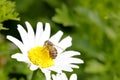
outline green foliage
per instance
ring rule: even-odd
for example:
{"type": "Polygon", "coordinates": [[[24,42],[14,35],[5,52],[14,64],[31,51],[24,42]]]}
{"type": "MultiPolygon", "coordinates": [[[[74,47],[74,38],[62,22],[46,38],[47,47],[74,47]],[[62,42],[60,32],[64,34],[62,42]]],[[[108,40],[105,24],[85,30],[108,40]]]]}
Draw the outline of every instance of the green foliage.
{"type": "Polygon", "coordinates": [[[16,13],[15,10],[15,3],[8,0],[0,0],[0,30],[3,29],[7,29],[3,27],[2,22],[6,21],[7,20],[11,20],[9,19],[14,20],[19,20],[18,15],[17,11],[16,13]]]}
{"type": "Polygon", "coordinates": [[[85,63],[84,72],[90,75],[87,76],[91,76],[92,74],[92,77],[84,78],[81,80],[115,80],[120,79],[119,74],[120,76],[120,69],[117,68],[120,67],[119,57],[120,59],[120,53],[119,55],[120,46],[118,41],[120,37],[119,34],[120,29],[119,26],[120,26],[119,21],[119,10],[120,6],[115,3],[119,0],[113,1],[115,2],[106,0],[101,2],[100,0],[94,1],[91,0],[85,1],[76,0],[77,4],[73,2],[73,4],[69,4],[69,2],[67,2],[67,4],[60,5],[62,6],[58,8],[56,8],[56,12],[55,16],[53,16],[52,20],[58,23],[63,25],[64,27],[68,27],[69,30],[69,26],[73,28],[74,30],[72,34],[71,34],[73,38],[73,48],[83,52],[83,54],[85,54],[86,55],[82,57],[85,58],[85,63]],[[98,74],[100,75],[95,75],[98,74]],[[112,78],[107,78],[110,77],[112,78]],[[106,75],[106,79],[105,77],[106,75]]]}
{"type": "Polygon", "coordinates": [[[35,71],[34,70],[32,77],[32,79],[30,80],[39,80],[37,79],[41,80],[45,80],[45,77],[39,69],[35,71]]]}
{"type": "MultiPolygon", "coordinates": [[[[16,0],[16,8],[20,15],[21,20],[21,24],[22,23],[27,20],[34,26],[36,26],[37,21],[48,22],[51,24],[52,29],[52,33],[53,35],[56,31],[61,30],[66,34],[64,35],[68,35],[72,36],[73,40],[73,44],[71,48],[68,49],[71,49],[76,50],[81,52],[81,56],[78,57],[82,58],[85,62],[85,63],[81,65],[79,70],[75,70],[75,71],[78,75],[78,80],[120,80],[120,41],[120,11],[120,4],[119,6],[120,1],[118,0],[95,0],[45,0],[16,0]]],[[[5,67],[0,70],[0,77],[4,78],[1,80],[6,80],[7,74],[14,71],[10,70],[14,67],[19,70],[18,71],[18,72],[26,75],[28,80],[32,77],[28,75],[33,74],[26,68],[28,67],[24,68],[27,70],[22,70],[22,66],[26,67],[26,64],[12,61],[10,57],[10,55],[18,51],[16,47],[9,43],[3,38],[0,37],[0,54],[1,58],[4,55],[8,57],[5,57],[9,60],[5,66],[10,66],[9,68],[5,67]],[[7,70],[5,74],[1,74],[5,70],[7,70]],[[8,47],[12,46],[12,48],[8,47]]],[[[2,5],[5,7],[0,7],[0,23],[1,23],[6,20],[11,19],[16,20],[19,18],[15,18],[19,15],[14,10],[15,4],[9,1],[4,0],[0,0],[0,5],[2,5]]],[[[43,76],[42,77],[38,76],[39,74],[42,75],[40,72],[37,72],[37,78],[41,79],[43,76]]],[[[0,24],[0,28],[2,28],[2,24],[0,24]]]]}
{"type": "Polygon", "coordinates": [[[65,26],[73,26],[74,24],[73,19],[71,14],[70,16],[70,12],[66,5],[62,5],[62,8],[59,9],[59,8],[56,9],[56,13],[57,13],[54,17],[53,15],[53,19],[52,17],[53,21],[55,21],[55,22],[63,24],[65,26]]]}

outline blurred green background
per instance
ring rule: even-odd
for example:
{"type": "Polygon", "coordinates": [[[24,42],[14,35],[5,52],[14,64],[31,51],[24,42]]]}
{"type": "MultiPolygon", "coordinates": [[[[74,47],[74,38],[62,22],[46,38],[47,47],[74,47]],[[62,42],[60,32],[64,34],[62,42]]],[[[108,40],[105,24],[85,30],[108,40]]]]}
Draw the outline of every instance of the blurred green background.
{"type": "MultiPolygon", "coordinates": [[[[77,56],[82,59],[83,59],[85,63],[78,65],[81,67],[78,69],[74,69],[73,73],[77,73],[78,77],[78,80],[120,80],[120,4],[120,0],[0,0],[0,79],[3,80],[30,80],[32,73],[26,65],[25,63],[19,62],[18,62],[10,57],[13,53],[20,52],[18,48],[13,44],[7,40],[6,39],[6,35],[11,35],[19,39],[20,39],[19,33],[17,31],[17,24],[20,23],[21,25],[25,25],[24,23],[26,20],[30,22],[34,29],[35,29],[37,22],[40,21],[44,23],[48,21],[51,25],[52,29],[52,34],[55,34],[58,30],[62,30],[64,32],[64,36],[63,38],[69,35],[73,38],[73,42],[72,40],[73,45],[68,50],[72,49],[81,52],[81,56],[77,56]]],[[[42,73],[39,71],[36,76],[36,80],[40,80],[44,77],[42,73]]],[[[71,73],[67,73],[69,77],[71,73]]]]}

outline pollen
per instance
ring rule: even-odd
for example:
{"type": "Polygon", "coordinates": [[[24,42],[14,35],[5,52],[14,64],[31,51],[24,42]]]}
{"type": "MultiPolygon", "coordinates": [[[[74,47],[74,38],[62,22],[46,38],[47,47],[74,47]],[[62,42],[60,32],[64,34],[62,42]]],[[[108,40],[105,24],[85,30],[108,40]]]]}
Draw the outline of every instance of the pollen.
{"type": "Polygon", "coordinates": [[[29,50],[28,53],[28,57],[31,62],[36,65],[42,68],[46,68],[54,65],[54,60],[50,57],[49,53],[49,50],[43,47],[39,46],[35,47],[29,50]]]}

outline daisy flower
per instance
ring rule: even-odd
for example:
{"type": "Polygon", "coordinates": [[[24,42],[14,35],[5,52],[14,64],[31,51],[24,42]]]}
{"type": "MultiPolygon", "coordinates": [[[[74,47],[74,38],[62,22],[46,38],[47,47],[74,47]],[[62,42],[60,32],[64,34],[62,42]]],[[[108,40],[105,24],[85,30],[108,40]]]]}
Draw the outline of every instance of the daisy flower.
{"type": "Polygon", "coordinates": [[[76,74],[72,74],[69,79],[67,77],[65,73],[59,73],[55,75],[53,73],[52,78],[52,80],[77,80],[77,75],[76,74]]]}
{"type": "Polygon", "coordinates": [[[11,57],[13,58],[18,60],[16,61],[19,61],[27,63],[32,71],[33,71],[39,68],[45,75],[47,79],[48,80],[50,79],[50,72],[53,71],[58,72],[56,73],[61,73],[62,71],[66,71],[70,72],[73,71],[73,68],[79,68],[79,66],[75,64],[78,64],[83,63],[83,60],[73,57],[81,54],[80,53],[76,51],[71,50],[69,51],[64,51],[73,44],[71,43],[72,39],[70,36],[65,37],[64,39],[60,40],[63,34],[63,32],[62,31],[58,31],[57,33],[52,36],[50,36],[51,28],[50,29],[50,24],[48,23],[45,24],[45,28],[43,30],[43,24],[40,22],[37,23],[36,33],[33,29],[29,22],[25,22],[27,29],[26,31],[21,25],[16,25],[19,27],[17,28],[19,32],[21,37],[21,41],[9,35],[8,34],[7,39],[8,39],[12,42],[19,48],[21,52],[19,53],[13,54],[11,57]]]}

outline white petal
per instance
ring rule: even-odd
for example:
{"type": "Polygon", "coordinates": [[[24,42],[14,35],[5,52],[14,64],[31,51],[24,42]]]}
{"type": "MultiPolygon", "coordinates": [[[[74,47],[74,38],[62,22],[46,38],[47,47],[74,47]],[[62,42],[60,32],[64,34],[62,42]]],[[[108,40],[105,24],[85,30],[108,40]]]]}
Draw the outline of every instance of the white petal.
{"type": "Polygon", "coordinates": [[[55,80],[77,80],[77,75],[76,74],[72,74],[70,77],[70,79],[68,79],[65,73],[59,73],[55,75],[53,73],[52,75],[52,79],[55,80]]]}
{"type": "Polygon", "coordinates": [[[30,68],[31,71],[34,71],[38,69],[39,67],[31,63],[30,68]]]}
{"type": "Polygon", "coordinates": [[[74,64],[70,64],[69,66],[73,68],[79,68],[79,66],[74,64]]]}
{"type": "Polygon", "coordinates": [[[55,61],[55,65],[50,68],[50,70],[54,71],[58,73],[61,73],[62,71],[66,71],[70,72],[74,70],[72,69],[71,65],[73,65],[68,63],[64,60],[60,60],[62,61],[55,61]]]}
{"type": "Polygon", "coordinates": [[[67,51],[65,53],[67,53],[64,56],[63,53],[62,53],[56,57],[56,59],[55,59],[55,64],[54,67],[51,68],[51,70],[54,70],[55,72],[61,72],[63,70],[63,71],[67,71],[70,72],[74,70],[72,68],[79,68],[79,66],[76,65],[77,64],[83,63],[83,60],[79,59],[79,58],[71,57],[74,56],[74,54],[77,55],[81,54],[79,52],[75,52],[75,51],[67,51]],[[69,56],[69,53],[70,53],[70,56],[69,56]],[[69,57],[67,57],[68,55],[69,57]],[[73,52],[73,53],[70,52],[73,52]],[[73,54],[73,53],[75,53],[73,54]],[[67,54],[67,55],[66,55],[67,54]],[[66,55],[66,56],[65,56],[66,55]]]}
{"type": "Polygon", "coordinates": [[[66,51],[62,53],[59,55],[61,56],[69,57],[76,56],[80,55],[80,53],[76,51],[66,51]]]}
{"type": "Polygon", "coordinates": [[[36,37],[35,41],[36,43],[34,44],[39,45],[40,45],[40,42],[41,36],[43,32],[43,26],[41,22],[38,22],[37,25],[36,33],[36,37]]]}
{"type": "Polygon", "coordinates": [[[61,66],[57,65],[54,65],[54,66],[47,68],[50,70],[58,73],[62,73],[62,71],[61,66]]]}
{"type": "Polygon", "coordinates": [[[51,30],[50,32],[50,24],[48,23],[46,23],[44,32],[43,33],[41,36],[40,42],[41,44],[39,45],[43,45],[46,40],[49,40],[51,30]]]}
{"type": "Polygon", "coordinates": [[[78,68],[80,67],[74,64],[64,64],[64,61],[62,65],[61,62],[59,65],[55,65],[55,67],[51,67],[53,68],[49,69],[58,73],[61,73],[63,71],[72,72],[73,70],[73,68],[78,68]]]}
{"type": "Polygon", "coordinates": [[[28,58],[24,55],[20,53],[15,53],[17,54],[14,54],[10,57],[16,59],[18,60],[16,61],[19,61],[27,63],[29,62],[28,58]]]}
{"type": "Polygon", "coordinates": [[[63,64],[64,65],[57,65],[49,69],[51,70],[58,73],[62,73],[62,71],[72,72],[73,70],[71,67],[63,64]]]}
{"type": "Polygon", "coordinates": [[[57,75],[56,77],[53,73],[52,75],[52,80],[57,80],[57,75]]]}
{"type": "Polygon", "coordinates": [[[44,74],[45,74],[46,80],[51,80],[50,71],[46,69],[41,69],[44,74]]]}
{"type": "Polygon", "coordinates": [[[28,41],[26,40],[28,40],[27,33],[24,28],[20,25],[16,25],[19,27],[17,28],[20,34],[22,40],[25,45],[28,41]]]}
{"type": "Polygon", "coordinates": [[[83,63],[83,60],[76,58],[71,58],[67,59],[68,63],[72,63],[77,64],[83,63]]]}
{"type": "Polygon", "coordinates": [[[24,28],[20,25],[18,25],[18,28],[17,28],[19,32],[24,45],[25,48],[26,46],[26,51],[30,49],[29,45],[30,43],[28,40],[28,35],[24,28]]]}
{"type": "Polygon", "coordinates": [[[62,80],[68,80],[67,76],[63,73],[61,73],[60,78],[62,80]]]}
{"type": "Polygon", "coordinates": [[[34,41],[35,37],[33,29],[29,22],[26,21],[25,23],[28,31],[28,36],[29,46],[32,47],[36,44],[35,43],[34,44],[35,40],[34,41]]]}
{"type": "Polygon", "coordinates": [[[72,72],[73,70],[69,65],[65,65],[61,67],[63,68],[62,69],[63,71],[72,72]]]}
{"type": "MultiPolygon", "coordinates": [[[[72,38],[69,36],[65,38],[61,41],[60,42],[58,45],[60,47],[65,50],[67,48],[71,46],[72,44],[71,40],[72,42],[72,38]]],[[[62,50],[58,48],[57,49],[60,54],[63,50],[62,50]]]]}
{"type": "Polygon", "coordinates": [[[68,80],[66,75],[63,73],[59,73],[55,75],[53,73],[52,75],[52,79],[55,80],[68,80]]]}
{"type": "Polygon", "coordinates": [[[55,63],[58,64],[59,63],[64,64],[75,63],[76,64],[83,63],[83,60],[82,60],[78,58],[72,57],[73,55],[71,52],[69,56],[69,51],[68,53],[66,52],[64,53],[62,53],[57,56],[55,60],[55,63]],[[65,63],[62,63],[63,62],[65,63]]]}
{"type": "Polygon", "coordinates": [[[12,42],[18,47],[19,47],[19,49],[23,52],[21,53],[26,53],[27,52],[25,47],[22,43],[22,42],[17,39],[13,37],[8,35],[7,38],[8,39],[12,42]]]}
{"type": "Polygon", "coordinates": [[[62,31],[58,31],[57,33],[52,36],[49,40],[56,45],[56,43],[57,45],[59,41],[63,34],[63,32],[62,31]]]}
{"type": "Polygon", "coordinates": [[[77,75],[75,74],[73,74],[70,76],[70,80],[77,80],[77,75]]]}

